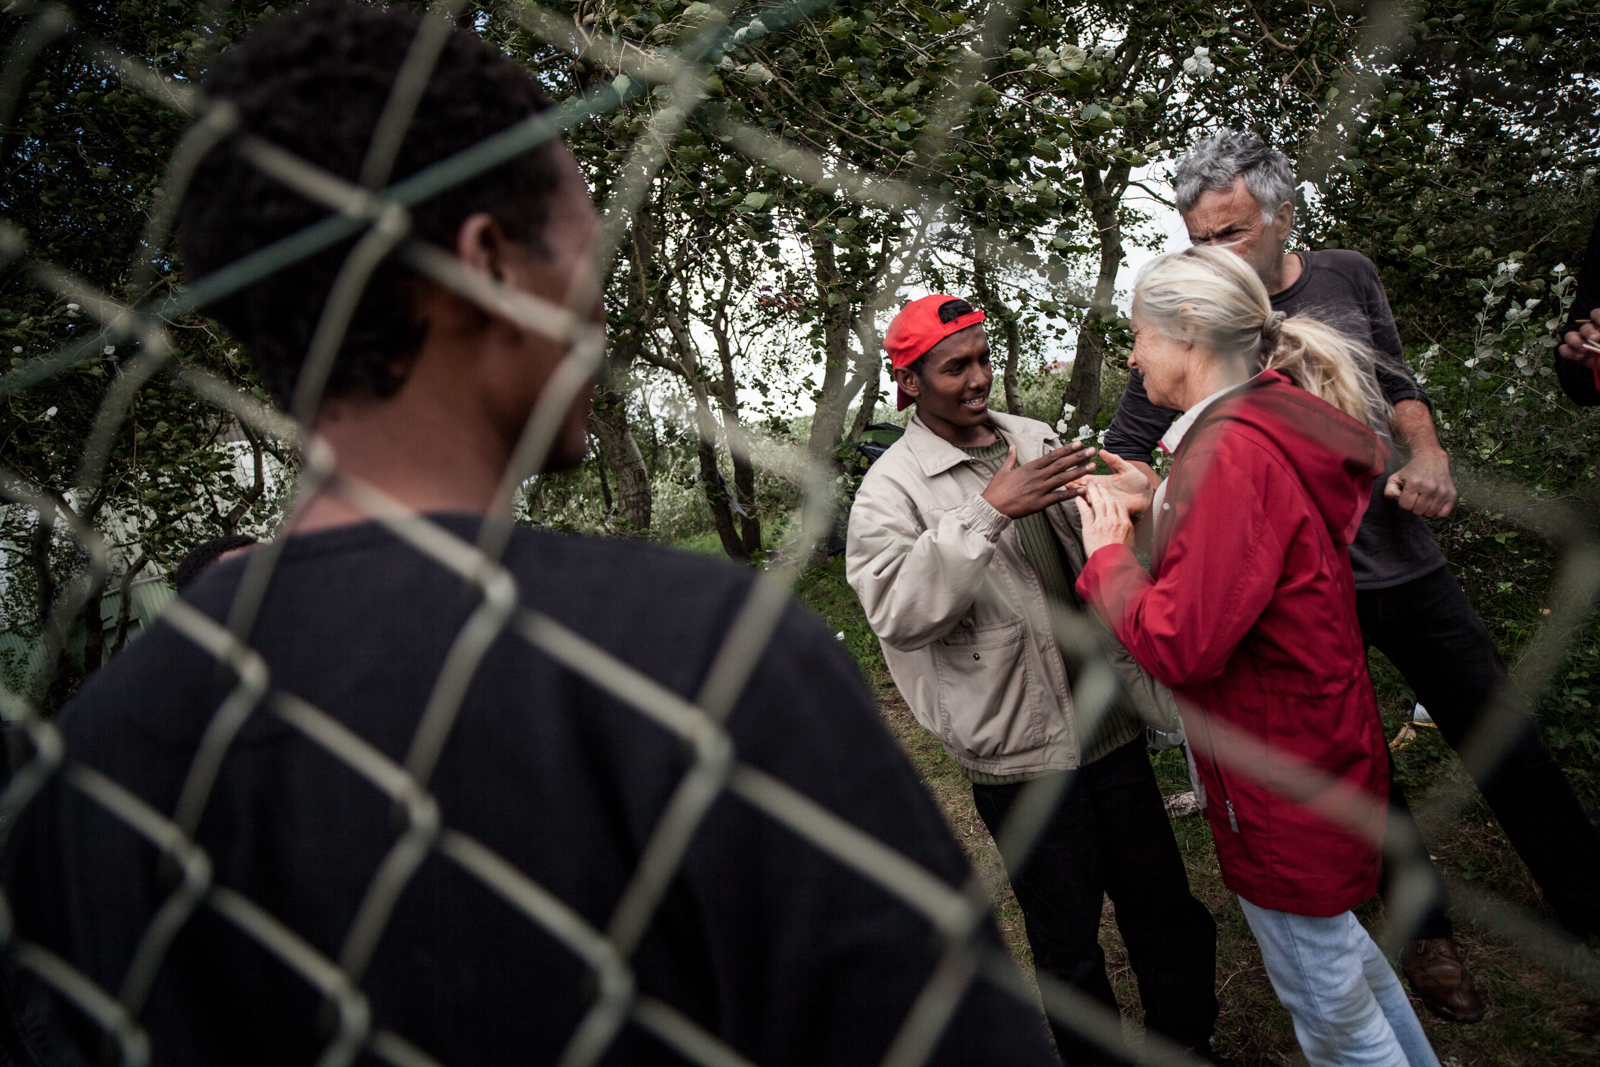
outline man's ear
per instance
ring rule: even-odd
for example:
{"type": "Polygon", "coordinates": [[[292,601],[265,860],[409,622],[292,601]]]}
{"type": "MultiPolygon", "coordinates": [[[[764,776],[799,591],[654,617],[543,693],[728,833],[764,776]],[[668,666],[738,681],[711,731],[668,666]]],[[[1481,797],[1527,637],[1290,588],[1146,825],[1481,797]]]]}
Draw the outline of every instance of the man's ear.
{"type": "Polygon", "coordinates": [[[1274,218],[1273,227],[1276,240],[1281,242],[1287,240],[1293,228],[1294,208],[1292,203],[1287,201],[1280,205],[1274,218]]]}
{"type": "Polygon", "coordinates": [[[919,398],[920,388],[920,380],[916,373],[908,367],[893,367],[893,380],[903,394],[915,400],[919,398]]]}
{"type": "Polygon", "coordinates": [[[465,265],[498,281],[502,281],[508,241],[495,218],[486,212],[477,212],[467,217],[458,229],[454,253],[465,265]]]}

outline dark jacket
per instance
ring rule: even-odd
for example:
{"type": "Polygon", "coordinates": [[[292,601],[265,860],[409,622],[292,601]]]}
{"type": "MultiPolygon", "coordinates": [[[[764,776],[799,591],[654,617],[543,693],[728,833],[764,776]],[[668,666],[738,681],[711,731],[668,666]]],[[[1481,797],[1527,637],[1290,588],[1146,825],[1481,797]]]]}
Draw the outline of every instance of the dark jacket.
{"type": "Polygon", "coordinates": [[[1257,906],[1311,916],[1335,916],[1375,893],[1387,786],[1387,752],[1367,671],[1347,551],[1368,505],[1370,481],[1386,460],[1385,448],[1370,430],[1271,371],[1209,409],[1178,448],[1156,541],[1154,578],[1122,545],[1103,548],[1092,555],[1077,584],[1140,663],[1178,695],[1188,736],[1209,796],[1208,812],[1224,879],[1231,889],[1257,906]],[[1209,719],[1225,724],[1372,797],[1361,834],[1335,824],[1258,780],[1268,769],[1218,761],[1209,719]]]}
{"type": "MultiPolygon", "coordinates": [[[[1567,333],[1575,330],[1600,307],[1600,218],[1596,219],[1578,275],[1573,302],[1566,320],[1560,328],[1558,343],[1564,340],[1567,333]]],[[[1554,355],[1556,372],[1563,389],[1574,402],[1582,406],[1600,406],[1600,379],[1592,369],[1561,355],[1557,349],[1554,355]]]]}

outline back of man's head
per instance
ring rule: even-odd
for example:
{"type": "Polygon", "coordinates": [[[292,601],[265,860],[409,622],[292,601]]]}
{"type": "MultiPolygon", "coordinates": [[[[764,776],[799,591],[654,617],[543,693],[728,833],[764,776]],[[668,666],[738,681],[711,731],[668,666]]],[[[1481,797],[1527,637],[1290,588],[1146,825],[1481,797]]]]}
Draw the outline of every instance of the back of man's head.
{"type": "MultiPolygon", "coordinates": [[[[423,19],[415,12],[341,0],[322,0],[258,26],[218,60],[206,85],[209,94],[236,107],[242,130],[353,183],[359,179],[381,115],[423,19]]],[[[452,31],[444,45],[388,176],[390,183],[406,178],[550,107],[547,99],[526,71],[470,34],[452,31]]],[[[333,214],[264,173],[225,143],[206,155],[190,183],[180,214],[180,242],[190,280],[204,276],[333,214]]],[[[207,308],[243,344],[273,397],[287,406],[335,277],[354,243],[347,241],[287,267],[207,308]]],[[[451,248],[461,223],[473,213],[488,212],[508,236],[540,254],[549,201],[564,179],[560,142],[555,138],[413,207],[411,236],[451,248]]],[[[390,258],[373,273],[347,330],[325,393],[327,397],[386,397],[399,389],[424,337],[415,307],[417,276],[390,258]]]]}
{"type": "Polygon", "coordinates": [[[1173,181],[1179,214],[1188,214],[1206,192],[1230,190],[1237,178],[1243,178],[1246,187],[1261,209],[1264,224],[1271,225],[1281,204],[1293,202],[1294,189],[1293,168],[1286,156],[1252,133],[1224,129],[1201,140],[1177,163],[1173,181]]]}

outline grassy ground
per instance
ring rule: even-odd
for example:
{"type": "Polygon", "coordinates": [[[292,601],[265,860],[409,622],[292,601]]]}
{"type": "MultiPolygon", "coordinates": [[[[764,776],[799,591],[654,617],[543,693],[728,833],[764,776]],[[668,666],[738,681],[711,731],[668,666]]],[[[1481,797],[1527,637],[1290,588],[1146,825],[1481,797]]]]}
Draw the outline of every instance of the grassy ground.
{"type": "MultiPolygon", "coordinates": [[[[1533,964],[1511,944],[1458,921],[1457,938],[1489,1000],[1485,1020],[1467,1027],[1443,1022],[1417,1008],[1444,1067],[1595,1064],[1600,1061],[1600,998],[1552,971],[1533,964]]],[[[887,725],[902,744],[975,866],[993,884],[997,916],[1005,938],[1025,970],[1032,969],[1020,914],[993,843],[973,807],[968,783],[937,742],[917,725],[891,681],[855,596],[844,582],[840,560],[806,574],[796,593],[840,633],[877,696],[887,725]]],[[[1397,767],[1419,812],[1426,837],[1441,869],[1505,900],[1546,916],[1533,883],[1436,730],[1423,730],[1395,753],[1397,767]]],[[[1215,1046],[1248,1065],[1303,1064],[1287,1015],[1275,999],[1236,899],[1223,887],[1203,815],[1175,819],[1173,829],[1188,868],[1192,890],[1218,920],[1218,982],[1222,1010],[1215,1046]]],[[[1139,1018],[1137,990],[1108,902],[1102,920],[1102,941],[1128,1026],[1139,1018]]],[[[1412,704],[1397,671],[1375,654],[1372,668],[1390,738],[1396,735],[1412,704]]],[[[1155,756],[1156,773],[1165,794],[1190,789],[1181,755],[1174,751],[1155,756]]],[[[1382,905],[1374,901],[1358,914],[1381,939],[1382,905]]]]}

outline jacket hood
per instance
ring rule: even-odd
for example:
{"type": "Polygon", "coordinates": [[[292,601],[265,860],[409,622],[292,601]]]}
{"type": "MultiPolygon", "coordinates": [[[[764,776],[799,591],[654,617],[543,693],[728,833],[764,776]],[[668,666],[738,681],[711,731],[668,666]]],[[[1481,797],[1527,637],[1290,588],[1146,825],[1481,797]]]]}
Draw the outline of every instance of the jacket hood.
{"type": "MultiPolygon", "coordinates": [[[[1384,472],[1389,450],[1371,429],[1301,388],[1278,371],[1265,371],[1216,405],[1201,419],[1201,425],[1227,419],[1250,426],[1273,441],[1295,470],[1338,544],[1351,544],[1372,497],[1374,479],[1384,472]]],[[[1201,436],[1198,426],[1186,437],[1186,443],[1201,436]]]]}

